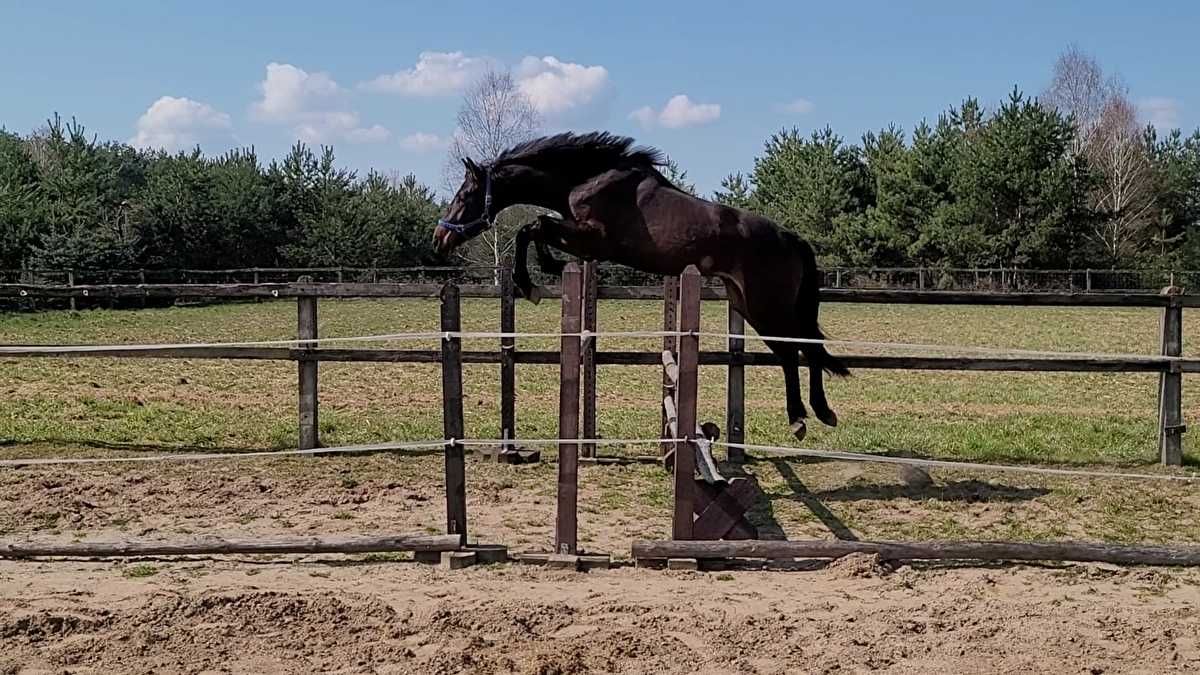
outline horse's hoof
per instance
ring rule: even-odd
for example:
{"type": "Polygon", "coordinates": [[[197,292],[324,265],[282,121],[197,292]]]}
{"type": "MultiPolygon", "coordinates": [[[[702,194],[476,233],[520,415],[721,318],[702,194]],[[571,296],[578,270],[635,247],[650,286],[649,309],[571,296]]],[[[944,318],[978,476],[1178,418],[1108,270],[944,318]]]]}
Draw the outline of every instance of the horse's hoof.
{"type": "Polygon", "coordinates": [[[836,427],[838,422],[837,416],[835,412],[827,409],[828,410],[817,412],[817,417],[821,422],[830,427],[836,427]]]}
{"type": "Polygon", "coordinates": [[[538,305],[545,294],[545,289],[541,286],[534,286],[530,288],[527,298],[533,305],[538,305]]]}
{"type": "Polygon", "coordinates": [[[802,441],[805,438],[807,429],[804,420],[797,420],[791,424],[791,430],[798,441],[802,441]]]}

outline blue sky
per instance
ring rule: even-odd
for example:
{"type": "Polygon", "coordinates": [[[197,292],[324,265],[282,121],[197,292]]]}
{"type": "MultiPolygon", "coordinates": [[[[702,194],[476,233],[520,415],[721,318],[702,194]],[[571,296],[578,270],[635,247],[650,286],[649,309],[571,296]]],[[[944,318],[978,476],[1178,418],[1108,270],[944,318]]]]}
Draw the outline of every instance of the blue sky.
{"type": "Polygon", "coordinates": [[[608,129],[660,147],[677,160],[707,194],[730,172],[748,170],[767,137],[783,128],[815,129],[828,125],[851,141],[892,121],[908,129],[972,94],[991,107],[1015,86],[1037,94],[1046,85],[1054,59],[1071,41],[1098,58],[1107,71],[1121,74],[1149,122],[1192,129],[1200,125],[1200,65],[1195,48],[1200,2],[1028,2],[978,3],[618,1],[433,2],[164,2],[135,1],[41,3],[0,1],[0,126],[27,133],[56,112],[76,117],[98,136],[169,148],[199,144],[208,153],[252,143],[265,159],[283,154],[297,138],[333,144],[342,163],[356,169],[400,170],[441,188],[444,158],[464,83],[488,60],[510,68],[546,117],[547,129],[608,129]]]}

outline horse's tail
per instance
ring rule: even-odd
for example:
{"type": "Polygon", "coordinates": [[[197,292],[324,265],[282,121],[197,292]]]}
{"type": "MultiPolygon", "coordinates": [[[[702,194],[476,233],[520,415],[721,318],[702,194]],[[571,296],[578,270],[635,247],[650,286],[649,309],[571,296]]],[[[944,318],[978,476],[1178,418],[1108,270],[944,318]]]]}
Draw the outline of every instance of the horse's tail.
{"type": "MultiPolygon", "coordinates": [[[[808,320],[812,325],[807,327],[811,337],[824,340],[825,336],[817,320],[817,310],[822,279],[822,274],[817,264],[815,252],[808,242],[793,234],[793,238],[797,243],[801,258],[801,283],[797,299],[797,311],[802,320],[808,320]]],[[[830,353],[823,344],[809,344],[804,345],[802,349],[811,366],[820,367],[824,372],[837,376],[846,377],[850,375],[850,370],[840,359],[830,353]]]]}

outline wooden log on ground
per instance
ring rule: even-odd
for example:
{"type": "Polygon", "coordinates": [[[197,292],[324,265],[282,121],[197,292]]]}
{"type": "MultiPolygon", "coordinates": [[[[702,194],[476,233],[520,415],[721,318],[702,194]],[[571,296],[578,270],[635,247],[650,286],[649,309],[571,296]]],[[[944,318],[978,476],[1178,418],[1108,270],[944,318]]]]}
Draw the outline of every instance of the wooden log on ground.
{"type": "Polygon", "coordinates": [[[796,559],[805,558],[837,558],[856,553],[875,554],[885,560],[1063,561],[1175,566],[1200,566],[1200,546],[1130,546],[1082,542],[924,541],[911,542],[823,540],[803,541],[746,540],[736,541],[659,541],[637,540],[632,545],[633,557],[639,559],[696,558],[701,559],[734,558],[796,559]]]}
{"type": "Polygon", "coordinates": [[[453,551],[459,548],[459,536],[453,535],[402,534],[389,536],[234,537],[206,536],[164,541],[137,540],[54,541],[48,540],[0,541],[0,558],[49,557],[124,557],[166,555],[276,554],[357,553],[399,551],[453,551]]]}

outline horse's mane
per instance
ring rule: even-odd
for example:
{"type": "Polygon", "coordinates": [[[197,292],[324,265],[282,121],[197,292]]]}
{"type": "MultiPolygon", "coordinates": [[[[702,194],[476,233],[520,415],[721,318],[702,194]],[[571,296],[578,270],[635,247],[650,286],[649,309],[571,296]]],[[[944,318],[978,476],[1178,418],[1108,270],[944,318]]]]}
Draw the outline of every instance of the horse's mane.
{"type": "Polygon", "coordinates": [[[538,166],[559,166],[568,165],[577,169],[583,167],[601,170],[621,165],[633,165],[648,168],[665,165],[665,155],[655,148],[634,145],[634,139],[605,132],[593,132],[581,134],[566,132],[533,139],[510,148],[498,155],[492,166],[499,166],[507,164],[526,164],[538,166]]]}

